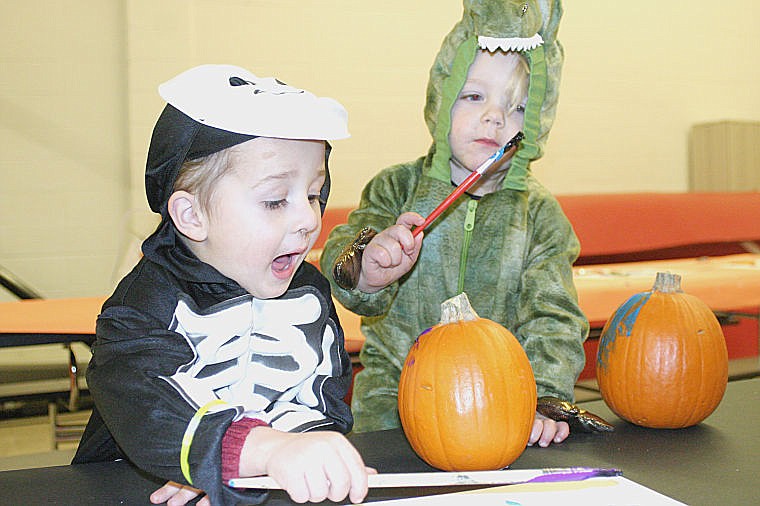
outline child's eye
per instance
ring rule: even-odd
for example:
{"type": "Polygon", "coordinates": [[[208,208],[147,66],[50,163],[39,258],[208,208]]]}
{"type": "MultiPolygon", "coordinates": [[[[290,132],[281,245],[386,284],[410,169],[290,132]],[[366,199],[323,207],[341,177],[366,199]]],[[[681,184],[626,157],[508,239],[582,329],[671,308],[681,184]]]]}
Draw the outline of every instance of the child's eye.
{"type": "Polygon", "coordinates": [[[281,200],[271,201],[265,201],[264,203],[264,207],[269,210],[273,210],[278,209],[286,205],[288,200],[284,199],[279,199],[281,200]]]}
{"type": "Polygon", "coordinates": [[[313,203],[315,202],[319,202],[320,196],[319,194],[310,194],[308,197],[309,202],[313,203]]]}
{"type": "Polygon", "coordinates": [[[516,105],[515,111],[520,113],[524,113],[525,111],[525,104],[521,104],[517,106],[516,105]]]}
{"type": "Polygon", "coordinates": [[[461,94],[459,98],[460,100],[469,101],[478,101],[482,99],[482,95],[478,93],[472,92],[468,92],[470,93],[465,93],[461,94]]]}

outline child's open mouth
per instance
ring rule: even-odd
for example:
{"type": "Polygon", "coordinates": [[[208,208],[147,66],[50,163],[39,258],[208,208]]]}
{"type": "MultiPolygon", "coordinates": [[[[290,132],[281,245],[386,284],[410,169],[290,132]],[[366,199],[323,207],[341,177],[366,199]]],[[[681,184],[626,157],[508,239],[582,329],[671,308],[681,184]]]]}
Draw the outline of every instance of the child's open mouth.
{"type": "Polygon", "coordinates": [[[291,276],[297,264],[297,262],[300,254],[294,253],[277,256],[272,263],[272,270],[275,276],[280,279],[286,279],[291,276]]]}

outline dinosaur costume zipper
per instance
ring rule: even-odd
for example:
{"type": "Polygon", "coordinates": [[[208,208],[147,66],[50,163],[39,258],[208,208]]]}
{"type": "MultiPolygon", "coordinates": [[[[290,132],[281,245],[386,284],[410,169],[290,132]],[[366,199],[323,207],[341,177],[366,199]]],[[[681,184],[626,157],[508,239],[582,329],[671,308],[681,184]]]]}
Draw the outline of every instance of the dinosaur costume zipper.
{"type": "Polygon", "coordinates": [[[471,240],[474,228],[476,210],[478,206],[478,199],[471,198],[467,204],[467,212],[464,223],[464,235],[462,249],[460,258],[460,262],[458,282],[458,293],[462,293],[464,290],[464,281],[468,255],[471,240]]]}

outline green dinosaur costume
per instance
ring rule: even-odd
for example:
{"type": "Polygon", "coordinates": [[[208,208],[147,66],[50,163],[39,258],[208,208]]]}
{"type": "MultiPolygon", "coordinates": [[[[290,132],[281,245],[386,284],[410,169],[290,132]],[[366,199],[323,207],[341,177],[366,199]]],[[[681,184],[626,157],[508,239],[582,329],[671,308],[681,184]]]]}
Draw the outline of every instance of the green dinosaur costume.
{"type": "Polygon", "coordinates": [[[579,242],[557,202],[529,171],[529,163],[540,156],[555,113],[563,52],[555,36],[562,11],[559,0],[509,1],[465,1],[463,18],[445,39],[430,73],[425,117],[434,142],[427,155],[415,161],[392,166],[379,173],[365,186],[359,207],[349,216],[348,224],[337,227],[330,234],[321,259],[322,272],[329,273],[337,256],[365,225],[379,232],[394,224],[401,212],[414,211],[426,217],[451,191],[449,149],[450,112],[478,49],[520,50],[530,64],[530,83],[524,119],[524,140],[514,156],[502,189],[477,199],[462,196],[427,229],[418,261],[407,275],[377,293],[368,294],[355,290],[344,290],[331,280],[334,295],[345,307],[361,315],[366,342],[360,355],[364,368],[355,378],[352,406],[356,432],[398,427],[397,394],[399,375],[410,345],[422,331],[439,322],[441,302],[465,290],[478,314],[502,324],[518,337],[533,365],[539,396],[550,395],[573,401],[573,387],[584,364],[583,343],[589,326],[577,302],[571,267],[579,252],[579,242]]]}

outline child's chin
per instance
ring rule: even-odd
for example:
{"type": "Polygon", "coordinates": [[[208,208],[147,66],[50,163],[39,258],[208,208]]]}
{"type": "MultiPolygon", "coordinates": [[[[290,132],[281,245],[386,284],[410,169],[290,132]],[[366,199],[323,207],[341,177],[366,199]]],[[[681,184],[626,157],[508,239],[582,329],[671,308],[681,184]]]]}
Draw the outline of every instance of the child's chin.
{"type": "Polygon", "coordinates": [[[256,282],[244,287],[249,294],[258,299],[270,299],[279,297],[287,291],[290,285],[292,278],[282,279],[273,276],[265,278],[268,280],[264,283],[261,283],[261,279],[256,280],[256,282]]]}

